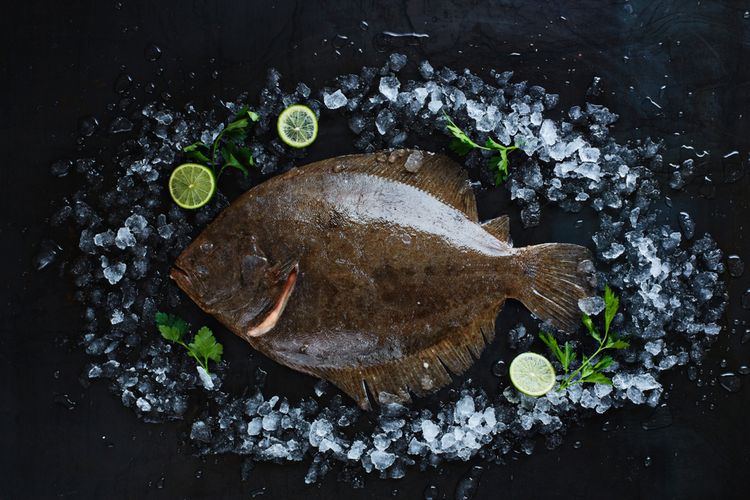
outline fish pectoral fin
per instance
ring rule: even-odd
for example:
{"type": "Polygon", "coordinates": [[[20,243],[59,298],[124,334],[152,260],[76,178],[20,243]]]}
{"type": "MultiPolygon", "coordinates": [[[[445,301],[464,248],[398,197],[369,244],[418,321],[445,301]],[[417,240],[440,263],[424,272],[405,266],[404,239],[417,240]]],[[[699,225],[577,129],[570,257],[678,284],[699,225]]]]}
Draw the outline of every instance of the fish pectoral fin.
{"type": "Polygon", "coordinates": [[[291,295],[295,286],[298,274],[298,264],[294,263],[288,273],[280,294],[268,313],[264,315],[260,322],[250,327],[246,333],[247,337],[258,337],[264,335],[274,328],[285,309],[291,295]]]}
{"type": "Polygon", "coordinates": [[[266,272],[267,279],[272,283],[276,283],[286,281],[292,272],[298,268],[299,263],[299,259],[295,258],[288,258],[278,262],[268,269],[266,272]]]}
{"type": "Polygon", "coordinates": [[[512,243],[510,235],[509,222],[509,218],[506,214],[505,215],[489,220],[481,224],[482,228],[499,240],[512,246],[512,243]]]}

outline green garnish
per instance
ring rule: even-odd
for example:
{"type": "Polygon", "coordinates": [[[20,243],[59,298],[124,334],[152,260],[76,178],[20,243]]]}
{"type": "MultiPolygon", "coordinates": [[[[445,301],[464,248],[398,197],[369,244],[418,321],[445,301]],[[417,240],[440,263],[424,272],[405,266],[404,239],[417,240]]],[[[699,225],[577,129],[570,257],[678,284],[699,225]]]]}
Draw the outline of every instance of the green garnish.
{"type": "Polygon", "coordinates": [[[612,384],[611,379],[603,374],[604,370],[612,364],[613,358],[608,355],[601,355],[607,350],[629,348],[629,343],[610,331],[610,327],[619,307],[619,299],[608,286],[605,286],[604,298],[605,306],[604,314],[605,318],[604,336],[599,331],[594,325],[591,317],[584,313],[582,317],[582,322],[593,339],[597,341],[598,347],[590,356],[581,356],[581,364],[577,369],[570,371],[571,365],[575,362],[577,355],[567,340],[561,350],[554,336],[542,331],[539,332],[539,337],[548,347],[559,361],[564,371],[564,377],[560,383],[558,391],[579,383],[612,384]]]}
{"type": "Polygon", "coordinates": [[[226,168],[233,168],[242,172],[245,177],[249,174],[249,167],[255,165],[251,150],[245,144],[250,124],[256,122],[259,118],[258,114],[243,106],[209,146],[199,141],[184,147],[183,151],[187,157],[211,167],[219,178],[226,168]]]}
{"type": "Polygon", "coordinates": [[[200,328],[190,344],[186,344],[184,338],[188,331],[188,324],[182,319],[174,315],[157,311],[155,318],[157,327],[164,339],[168,340],[184,347],[189,353],[206,372],[209,373],[208,366],[209,359],[217,363],[221,361],[223,350],[223,345],[217,342],[211,330],[207,327],[200,328]]]}
{"type": "Polygon", "coordinates": [[[467,134],[459,127],[452,120],[447,114],[444,114],[447,124],[447,128],[454,138],[448,146],[460,156],[464,156],[474,149],[479,149],[489,151],[493,151],[498,153],[490,158],[489,163],[490,169],[495,172],[495,184],[499,185],[507,179],[508,175],[508,153],[518,148],[518,145],[505,146],[488,137],[484,146],[478,144],[469,138],[467,134]]]}

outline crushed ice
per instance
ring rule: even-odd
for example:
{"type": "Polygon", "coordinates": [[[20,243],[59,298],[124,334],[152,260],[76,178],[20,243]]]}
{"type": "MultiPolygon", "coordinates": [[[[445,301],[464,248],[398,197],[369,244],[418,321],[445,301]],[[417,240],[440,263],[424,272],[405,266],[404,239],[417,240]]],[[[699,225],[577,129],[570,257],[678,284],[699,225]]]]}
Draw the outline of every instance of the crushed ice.
{"type": "MultiPolygon", "coordinates": [[[[613,385],[576,386],[538,398],[523,396],[509,386],[499,394],[488,394],[468,381],[435,409],[416,410],[384,401],[370,431],[361,431],[362,413],[349,401],[316,385],[315,395],[298,402],[264,394],[260,380],[250,395],[231,394],[220,387],[226,362],[209,375],[151,330],[155,310],[174,308],[184,299],[167,277],[170,262],[202,227],[228,204],[221,194],[198,214],[188,214],[168,202],[164,181],[183,147],[199,139],[209,143],[223,129],[222,120],[248,99],[221,103],[220,109],[200,112],[190,103],[181,111],[157,103],[146,104],[137,115],[112,119],[108,131],[126,139],[117,153],[115,171],[102,171],[102,162],[90,158],[57,162],[51,166],[52,176],[80,175],[86,185],[59,205],[50,222],[57,227],[77,227],[76,249],[67,249],[63,265],[75,285],[86,323],[81,341],[92,361],[85,371],[86,379],[107,379],[122,402],[150,422],[184,418],[191,392],[202,387],[209,402],[191,425],[190,438],[201,453],[239,453],[255,461],[298,461],[313,457],[305,481],[315,482],[340,462],[352,482],[360,484],[362,471],[402,478],[408,465],[437,466],[442,460],[467,460],[478,454],[488,460],[500,460],[514,450],[531,454],[539,435],[549,449],[559,445],[566,428],[587,412],[604,413],[627,402],[657,406],[664,391],[658,373],[677,365],[699,364],[708,346],[722,330],[719,324],[726,300],[723,255],[715,241],[682,212],[673,226],[658,210],[664,195],[655,173],[667,171],[671,189],[682,189],[695,173],[692,160],[664,167],[659,144],[647,140],[631,145],[620,145],[609,136],[609,127],[618,116],[599,105],[574,106],[557,119],[558,96],[524,82],[512,82],[512,72],[491,72],[488,81],[467,70],[437,69],[424,60],[417,65],[417,80],[398,75],[408,61],[402,54],[393,54],[382,68],[364,68],[357,74],[342,75],[317,93],[302,82],[286,93],[280,86],[281,75],[272,69],[257,102],[249,103],[261,118],[251,132],[253,155],[263,175],[288,170],[305,153],[283,147],[273,132],[274,117],[289,104],[304,103],[318,113],[323,108],[345,114],[357,150],[368,152],[441,137],[435,148],[446,144],[443,111],[483,142],[490,135],[503,144],[517,143],[525,154],[514,155],[506,188],[521,210],[521,223],[528,228],[543,222],[542,206],[553,204],[572,214],[591,209],[598,214],[599,226],[592,237],[601,283],[608,283],[621,294],[622,309],[613,326],[633,344],[610,368],[613,385]]],[[[487,187],[494,183],[483,152],[473,151],[465,160],[466,168],[487,187]]],[[[524,350],[533,342],[536,329],[519,324],[508,333],[510,348],[524,350]]],[[[63,252],[59,244],[48,239],[40,246],[37,268],[49,268],[63,252]]],[[[594,316],[604,308],[600,297],[579,301],[580,310],[594,316]]],[[[734,276],[743,272],[743,263],[732,257],[728,267],[734,276]]],[[[407,168],[420,168],[419,154],[407,161],[407,168]]],[[[735,380],[728,375],[721,384],[732,389],[735,380]]]]}

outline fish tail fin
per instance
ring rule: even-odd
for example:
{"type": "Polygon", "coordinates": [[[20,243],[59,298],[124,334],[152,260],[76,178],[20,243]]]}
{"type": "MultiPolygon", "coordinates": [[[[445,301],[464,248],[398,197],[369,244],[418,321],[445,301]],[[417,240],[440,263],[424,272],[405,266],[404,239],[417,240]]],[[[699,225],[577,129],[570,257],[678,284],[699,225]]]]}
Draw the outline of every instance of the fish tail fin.
{"type": "Polygon", "coordinates": [[[593,295],[596,279],[589,249],[578,245],[559,243],[549,243],[520,248],[517,254],[520,271],[517,288],[510,296],[522,302],[536,317],[549,322],[557,328],[567,331],[574,331],[579,323],[581,314],[577,300],[593,295]]]}

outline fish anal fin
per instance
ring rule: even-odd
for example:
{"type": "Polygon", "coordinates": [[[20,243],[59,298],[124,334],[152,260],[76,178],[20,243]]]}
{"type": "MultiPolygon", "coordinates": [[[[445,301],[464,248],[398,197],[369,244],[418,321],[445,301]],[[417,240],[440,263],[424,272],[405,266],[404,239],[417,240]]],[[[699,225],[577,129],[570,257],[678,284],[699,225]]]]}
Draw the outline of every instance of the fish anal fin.
{"type": "Polygon", "coordinates": [[[372,409],[375,405],[390,402],[408,403],[411,399],[410,393],[420,397],[431,393],[451,383],[452,379],[451,375],[462,375],[481,354],[487,343],[494,338],[494,322],[496,311],[487,312],[486,317],[470,325],[462,331],[449,333],[442,340],[415,353],[396,360],[361,368],[321,370],[318,375],[332,382],[356,401],[360,407],[366,410],[372,409]],[[368,397],[368,390],[374,400],[368,397]]]}
{"type": "Polygon", "coordinates": [[[487,221],[481,224],[482,228],[499,240],[508,244],[513,245],[510,237],[509,220],[508,215],[504,215],[487,221]]]}
{"type": "Polygon", "coordinates": [[[472,221],[478,222],[477,210],[475,197],[465,170],[447,156],[430,152],[411,149],[395,149],[382,151],[375,153],[343,156],[317,162],[300,168],[298,175],[306,172],[321,171],[336,173],[356,172],[377,176],[410,185],[430,194],[444,203],[462,212],[472,221]]]}

